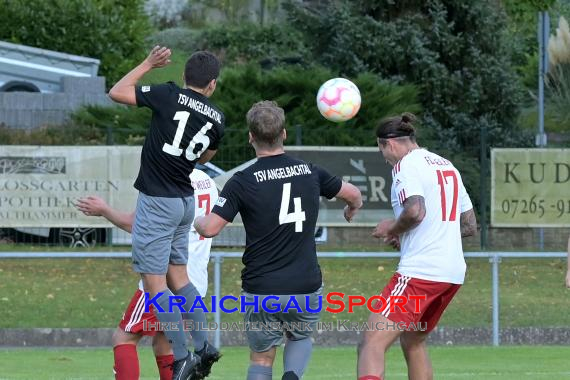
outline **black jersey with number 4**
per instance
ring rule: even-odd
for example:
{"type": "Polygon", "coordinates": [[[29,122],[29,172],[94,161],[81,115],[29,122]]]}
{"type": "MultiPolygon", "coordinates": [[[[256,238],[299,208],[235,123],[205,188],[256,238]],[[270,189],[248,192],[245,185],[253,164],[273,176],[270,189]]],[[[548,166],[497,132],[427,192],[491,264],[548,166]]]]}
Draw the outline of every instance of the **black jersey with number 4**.
{"type": "Polygon", "coordinates": [[[331,175],[322,168],[284,154],[259,158],[256,163],[244,170],[235,174],[224,187],[212,211],[231,223],[239,211],[246,231],[246,247],[242,260],[245,266],[242,272],[242,286],[245,291],[256,294],[301,294],[315,292],[322,285],[322,275],[317,261],[314,234],[319,208],[319,197],[324,196],[330,199],[337,195],[342,185],[341,179],[331,175]]]}
{"type": "Polygon", "coordinates": [[[185,197],[193,194],[193,190],[189,176],[201,154],[207,150],[216,150],[223,135],[225,120],[223,113],[209,101],[207,97],[190,89],[184,89],[171,82],[163,84],[144,86],[137,86],[135,90],[137,106],[150,108],[152,112],[152,120],[142,149],[140,171],[134,187],[148,196],[171,197],[185,197]]]}

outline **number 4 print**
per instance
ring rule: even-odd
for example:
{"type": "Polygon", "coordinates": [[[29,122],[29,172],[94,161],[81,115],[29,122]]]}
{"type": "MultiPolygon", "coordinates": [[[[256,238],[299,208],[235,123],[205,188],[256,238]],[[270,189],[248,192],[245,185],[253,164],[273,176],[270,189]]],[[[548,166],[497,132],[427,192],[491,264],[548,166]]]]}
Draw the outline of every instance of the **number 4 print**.
{"type": "Polygon", "coordinates": [[[455,171],[451,170],[437,170],[438,182],[440,189],[441,204],[442,214],[442,221],[446,221],[446,197],[445,186],[447,183],[447,178],[450,177],[453,179],[453,195],[450,215],[449,216],[449,221],[456,221],[456,215],[458,195],[458,180],[455,171]]]}
{"type": "Polygon", "coordinates": [[[295,223],[295,232],[302,232],[303,225],[302,222],[306,220],[305,212],[301,208],[301,198],[297,197],[293,198],[294,204],[294,213],[288,213],[290,201],[291,187],[291,183],[285,183],[283,186],[283,190],[281,203],[279,217],[279,221],[280,225],[287,223],[295,223]]]}

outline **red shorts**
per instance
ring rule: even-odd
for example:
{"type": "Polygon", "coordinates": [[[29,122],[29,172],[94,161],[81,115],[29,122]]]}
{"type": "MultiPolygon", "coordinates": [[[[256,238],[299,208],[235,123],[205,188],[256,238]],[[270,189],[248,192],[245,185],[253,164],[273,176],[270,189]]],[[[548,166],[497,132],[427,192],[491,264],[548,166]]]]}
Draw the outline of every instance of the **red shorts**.
{"type": "Polygon", "coordinates": [[[416,331],[420,330],[428,332],[435,328],[444,311],[451,301],[461,285],[420,279],[410,277],[395,273],[392,277],[390,281],[383,290],[381,294],[384,300],[379,300],[374,307],[383,315],[392,322],[399,323],[412,331],[416,331]],[[413,322],[413,326],[409,325],[413,322]]]}
{"type": "Polygon", "coordinates": [[[153,307],[151,304],[148,312],[144,313],[145,305],[145,297],[144,292],[138,289],[132,298],[119,324],[119,328],[128,333],[154,336],[159,329],[155,328],[158,321],[154,313],[153,307]]]}

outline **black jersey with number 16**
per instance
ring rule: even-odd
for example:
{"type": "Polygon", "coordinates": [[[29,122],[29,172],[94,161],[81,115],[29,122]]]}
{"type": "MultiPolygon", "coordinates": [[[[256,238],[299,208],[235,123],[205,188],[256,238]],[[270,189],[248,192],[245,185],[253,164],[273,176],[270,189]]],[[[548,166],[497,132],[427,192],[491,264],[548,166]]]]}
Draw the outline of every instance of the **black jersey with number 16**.
{"type": "Polygon", "coordinates": [[[246,246],[242,260],[245,266],[242,272],[242,286],[245,291],[255,294],[304,294],[316,291],[322,285],[322,275],[317,261],[314,234],[319,208],[319,197],[323,196],[329,199],[337,195],[342,185],[341,179],[331,175],[322,168],[284,154],[262,157],[251,166],[233,176],[224,187],[212,212],[230,222],[240,213],[246,232],[246,246]]]}
{"type": "Polygon", "coordinates": [[[185,197],[193,194],[193,190],[189,176],[200,156],[207,150],[216,150],[224,133],[225,117],[219,109],[210,103],[208,98],[201,94],[190,89],[184,89],[171,82],[163,84],[146,86],[137,86],[135,91],[137,106],[150,108],[152,112],[152,120],[142,149],[140,170],[134,187],[148,196],[169,197],[185,197]]]}

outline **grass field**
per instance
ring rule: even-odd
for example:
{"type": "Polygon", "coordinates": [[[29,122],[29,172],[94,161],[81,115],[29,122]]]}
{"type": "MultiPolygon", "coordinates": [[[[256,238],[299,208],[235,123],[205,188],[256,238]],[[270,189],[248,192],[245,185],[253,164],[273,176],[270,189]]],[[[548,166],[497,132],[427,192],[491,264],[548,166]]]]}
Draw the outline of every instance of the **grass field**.
{"type": "MultiPolygon", "coordinates": [[[[435,379],[461,379],[542,380],[558,380],[570,377],[570,347],[531,347],[493,347],[430,347],[430,354],[433,362],[435,379]]],[[[60,380],[66,379],[81,380],[112,379],[112,353],[110,349],[69,349],[63,350],[41,349],[0,349],[0,380],[9,379],[60,380]]],[[[354,346],[340,348],[316,348],[304,380],[355,379],[356,354],[354,346]]],[[[214,368],[209,379],[216,380],[241,379],[245,378],[248,362],[248,352],[245,347],[223,349],[224,357],[214,368]]],[[[388,352],[386,375],[388,379],[407,379],[405,363],[399,348],[395,347],[388,352]]],[[[151,350],[146,348],[140,350],[139,357],[141,364],[141,380],[158,379],[151,350]]],[[[281,356],[278,356],[274,370],[274,378],[279,378],[282,371],[281,356]]]]}
{"type": "MultiPolygon", "coordinates": [[[[137,277],[132,271],[129,259],[6,259],[0,261],[0,304],[3,308],[0,328],[53,327],[115,327],[137,285],[137,277]]],[[[570,326],[570,313],[560,312],[567,309],[570,293],[564,286],[565,260],[505,260],[501,265],[501,326],[570,326]]],[[[491,274],[488,260],[468,260],[468,272],[466,282],[442,319],[440,326],[470,327],[474,326],[491,327],[491,274]]],[[[396,266],[396,260],[358,259],[323,259],[321,263],[325,281],[325,292],[336,291],[367,296],[376,294],[388,280],[396,266]]],[[[240,259],[225,259],[222,268],[222,294],[239,295],[241,263],[240,259]]],[[[343,313],[339,314],[322,313],[322,320],[329,321],[349,319],[358,322],[366,320],[368,313],[364,308],[358,308],[354,314],[343,313]]],[[[243,317],[240,313],[222,315],[222,321],[238,321],[243,317]]],[[[210,282],[209,295],[213,294],[213,286],[210,282]]]]}

